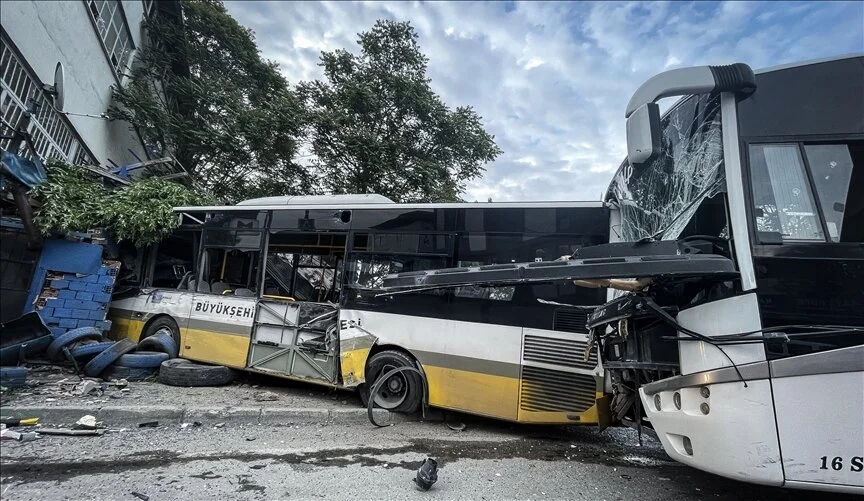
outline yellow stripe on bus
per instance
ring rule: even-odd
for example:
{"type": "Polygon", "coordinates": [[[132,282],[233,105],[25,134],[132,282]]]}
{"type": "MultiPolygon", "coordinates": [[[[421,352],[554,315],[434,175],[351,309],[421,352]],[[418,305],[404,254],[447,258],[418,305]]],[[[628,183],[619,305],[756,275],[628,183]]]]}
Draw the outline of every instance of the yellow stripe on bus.
{"type": "Polygon", "coordinates": [[[180,357],[192,360],[217,364],[244,370],[247,366],[247,359],[250,343],[250,337],[239,336],[209,331],[185,328],[181,330],[182,345],[180,349],[180,357]]]}
{"type": "Polygon", "coordinates": [[[426,374],[429,387],[429,404],[433,406],[465,411],[515,421],[517,417],[519,386],[519,379],[439,367],[424,364],[423,368],[426,374]]]}

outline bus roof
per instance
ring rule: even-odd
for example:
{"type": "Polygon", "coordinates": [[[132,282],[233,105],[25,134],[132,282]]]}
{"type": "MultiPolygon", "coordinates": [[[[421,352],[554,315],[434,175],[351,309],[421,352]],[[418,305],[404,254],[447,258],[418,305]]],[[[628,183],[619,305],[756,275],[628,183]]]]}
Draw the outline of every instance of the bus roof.
{"type": "Polygon", "coordinates": [[[223,212],[269,210],[311,210],[322,209],[357,210],[395,210],[406,209],[410,210],[444,208],[460,209],[533,208],[600,208],[605,206],[604,202],[599,201],[560,201],[520,202],[432,203],[376,203],[333,205],[310,204],[298,205],[272,205],[192,206],[173,208],[177,212],[223,212]]]}

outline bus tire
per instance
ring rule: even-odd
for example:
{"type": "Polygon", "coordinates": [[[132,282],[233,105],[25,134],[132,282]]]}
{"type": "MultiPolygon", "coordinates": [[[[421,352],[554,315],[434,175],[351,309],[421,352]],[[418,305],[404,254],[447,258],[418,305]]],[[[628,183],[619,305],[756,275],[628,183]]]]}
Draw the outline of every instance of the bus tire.
{"type": "Polygon", "coordinates": [[[168,353],[149,351],[137,351],[125,354],[119,357],[113,364],[119,366],[133,368],[143,368],[158,369],[163,362],[169,359],[168,353]]]}
{"type": "Polygon", "coordinates": [[[123,355],[136,349],[137,344],[126,337],[114,343],[108,348],[97,355],[86,364],[83,369],[84,373],[90,377],[96,377],[110,365],[123,355]]]}
{"type": "MultiPolygon", "coordinates": [[[[391,377],[392,383],[389,381],[381,386],[375,398],[375,406],[395,412],[413,413],[418,410],[423,400],[423,383],[420,375],[413,372],[406,371],[391,377]]],[[[361,401],[368,406],[370,389],[377,383],[379,375],[383,375],[382,370],[388,371],[394,368],[406,366],[415,367],[415,361],[403,352],[392,350],[386,350],[375,354],[368,360],[366,370],[367,382],[360,390],[361,401]]]]}
{"type": "Polygon", "coordinates": [[[64,348],[76,342],[88,339],[99,341],[103,340],[102,332],[98,329],[94,327],[83,327],[70,330],[55,338],[48,347],[46,351],[49,358],[53,360],[58,360],[64,348]]]}
{"type": "Polygon", "coordinates": [[[179,347],[173,335],[163,330],[157,330],[156,333],[146,337],[139,343],[139,349],[160,352],[167,354],[169,358],[177,358],[179,354],[179,347]]]}
{"type": "Polygon", "coordinates": [[[235,371],[227,367],[218,365],[207,365],[180,358],[175,358],[162,362],[159,371],[159,381],[166,385],[186,387],[220,386],[232,382],[236,376],[235,371]]]}
{"type": "MultiPolygon", "coordinates": [[[[163,334],[172,338],[179,353],[180,341],[180,333],[176,322],[169,316],[164,315],[152,320],[144,329],[139,340],[139,342],[159,334],[163,334]]],[[[171,358],[176,358],[177,355],[170,352],[171,358]]],[[[148,348],[155,348],[157,347],[149,344],[148,348]]],[[[151,342],[159,342],[155,340],[151,342]]]]}

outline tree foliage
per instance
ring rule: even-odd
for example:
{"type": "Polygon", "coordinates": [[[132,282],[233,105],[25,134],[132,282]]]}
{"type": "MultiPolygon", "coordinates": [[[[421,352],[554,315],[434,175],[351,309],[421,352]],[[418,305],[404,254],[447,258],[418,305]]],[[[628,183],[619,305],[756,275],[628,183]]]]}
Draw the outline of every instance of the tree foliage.
{"type": "Polygon", "coordinates": [[[152,178],[135,183],[128,187],[109,189],[104,186],[99,176],[80,166],[52,163],[48,170],[48,181],[34,190],[33,195],[42,203],[36,214],[36,222],[44,234],[56,234],[67,235],[96,228],[106,228],[117,241],[129,241],[139,246],[157,242],[166,236],[179,225],[179,220],[172,207],[196,205],[210,202],[185,187],[169,181],[152,178]]]}
{"type": "Polygon", "coordinates": [[[334,193],[378,193],[399,201],[454,201],[465,189],[465,183],[482,175],[484,164],[493,160],[501,153],[492,136],[484,130],[480,116],[470,107],[461,107],[451,110],[431,88],[426,73],[428,60],[421,52],[414,29],[409,23],[379,20],[370,31],[359,34],[360,54],[353,54],[345,50],[322,52],[321,62],[326,80],[301,83],[299,89],[307,107],[306,119],[316,167],[325,190],[334,193]]]}
{"type": "Polygon", "coordinates": [[[214,193],[229,202],[261,195],[307,193],[313,188],[308,171],[294,162],[302,125],[302,104],[279,71],[275,63],[262,59],[250,30],[239,25],[218,0],[183,0],[183,21],[164,15],[147,20],[145,25],[150,41],[139,52],[133,64],[128,83],[114,89],[114,105],[110,111],[111,116],[125,120],[138,127],[146,142],[154,146],[160,154],[173,154],[191,175],[193,185],[199,190],[214,193]]]}

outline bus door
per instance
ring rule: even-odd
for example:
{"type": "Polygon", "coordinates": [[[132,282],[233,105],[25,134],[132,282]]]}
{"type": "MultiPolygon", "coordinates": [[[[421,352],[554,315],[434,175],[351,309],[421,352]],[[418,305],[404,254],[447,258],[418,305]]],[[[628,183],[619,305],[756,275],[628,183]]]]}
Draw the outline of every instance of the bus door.
{"type": "Polygon", "coordinates": [[[262,232],[255,230],[205,229],[198,272],[194,280],[190,281],[190,287],[194,292],[188,325],[182,335],[181,357],[244,369],[249,350],[253,322],[255,317],[260,267],[262,232]]]}
{"type": "Polygon", "coordinates": [[[263,372],[270,372],[323,383],[336,384],[338,365],[338,305],[341,289],[346,233],[324,232],[274,231],[270,236],[267,247],[262,294],[257,306],[249,359],[249,368],[263,372]]]}

